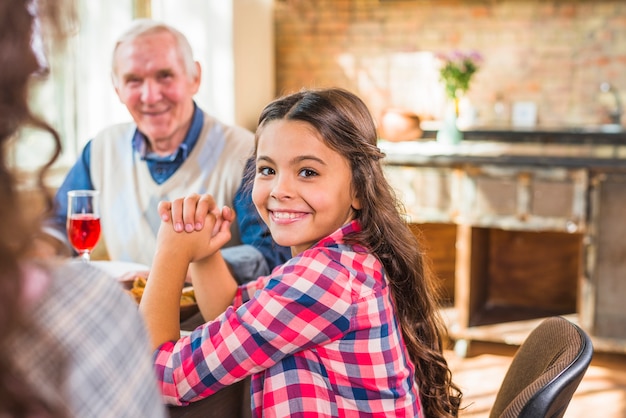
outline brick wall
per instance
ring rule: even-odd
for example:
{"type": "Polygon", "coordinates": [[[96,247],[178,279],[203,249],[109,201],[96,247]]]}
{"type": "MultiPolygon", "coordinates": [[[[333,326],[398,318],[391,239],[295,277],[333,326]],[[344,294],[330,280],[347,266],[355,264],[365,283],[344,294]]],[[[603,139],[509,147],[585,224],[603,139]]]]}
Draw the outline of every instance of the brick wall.
{"type": "Polygon", "coordinates": [[[600,93],[599,83],[610,80],[626,96],[626,0],[401,0],[275,0],[277,94],[281,94],[305,87],[341,86],[356,92],[367,102],[375,116],[388,107],[410,108],[425,117],[439,118],[443,98],[432,53],[475,50],[483,56],[482,66],[472,82],[466,100],[477,110],[478,123],[491,123],[499,116],[493,111],[497,100],[505,104],[506,115],[510,115],[510,104],[516,101],[533,101],[538,107],[538,123],[548,125],[607,123],[606,109],[612,106],[612,98],[600,93]]]}

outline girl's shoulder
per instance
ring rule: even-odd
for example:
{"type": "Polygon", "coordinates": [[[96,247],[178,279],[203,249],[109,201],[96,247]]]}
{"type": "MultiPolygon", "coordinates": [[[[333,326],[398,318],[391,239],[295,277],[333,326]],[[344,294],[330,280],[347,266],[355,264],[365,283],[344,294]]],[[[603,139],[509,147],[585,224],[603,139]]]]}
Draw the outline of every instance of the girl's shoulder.
{"type": "Polygon", "coordinates": [[[47,276],[45,288],[37,298],[34,308],[36,316],[45,317],[54,323],[59,332],[71,332],[70,328],[81,329],[98,329],[115,330],[119,323],[128,319],[137,320],[137,327],[141,325],[136,303],[132,299],[123,289],[121,283],[100,269],[81,261],[53,261],[35,265],[31,267],[36,274],[47,276]]]}
{"type": "MultiPolygon", "coordinates": [[[[317,286],[327,289],[335,287],[352,290],[358,293],[369,293],[373,289],[385,286],[383,267],[375,255],[358,247],[345,244],[314,246],[297,255],[281,266],[275,269],[271,279],[286,284],[305,287],[313,283],[317,286]]],[[[268,284],[272,287],[271,280],[268,284]]]]}
{"type": "MultiPolygon", "coordinates": [[[[125,293],[120,282],[101,269],[82,261],[69,261],[49,266],[49,271],[52,277],[53,287],[58,291],[66,295],[68,299],[74,298],[80,300],[102,298],[109,295],[116,297],[125,293]]],[[[122,300],[117,304],[126,305],[125,300],[122,300]]],[[[131,298],[127,296],[128,302],[131,302],[131,298]]]]}

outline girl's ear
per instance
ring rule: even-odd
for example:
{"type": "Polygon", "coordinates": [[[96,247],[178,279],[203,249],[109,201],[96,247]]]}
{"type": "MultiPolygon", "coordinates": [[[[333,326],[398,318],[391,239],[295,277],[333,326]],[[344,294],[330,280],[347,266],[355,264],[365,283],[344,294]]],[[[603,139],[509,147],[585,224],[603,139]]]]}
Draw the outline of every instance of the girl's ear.
{"type": "Polygon", "coordinates": [[[360,200],[360,199],[355,196],[353,196],[351,206],[353,210],[360,210],[362,207],[360,200]]]}

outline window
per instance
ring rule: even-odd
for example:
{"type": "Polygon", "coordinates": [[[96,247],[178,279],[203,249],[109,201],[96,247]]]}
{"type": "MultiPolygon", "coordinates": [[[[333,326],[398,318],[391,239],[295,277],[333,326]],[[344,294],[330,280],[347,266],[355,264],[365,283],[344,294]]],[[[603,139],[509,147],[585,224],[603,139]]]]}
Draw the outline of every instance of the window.
{"type": "MultiPolygon", "coordinates": [[[[79,4],[79,32],[73,37],[67,40],[67,44],[61,56],[49,57],[51,68],[50,74],[46,79],[35,83],[31,92],[31,99],[33,110],[51,123],[60,134],[63,144],[63,153],[55,165],[55,171],[61,176],[76,159],[86,142],[101,128],[106,125],[128,119],[126,110],[119,102],[110,84],[110,53],[115,39],[128,25],[132,19],[132,0],[109,2],[94,2],[81,0],[79,4]]],[[[30,129],[24,129],[19,134],[19,140],[14,143],[8,155],[12,164],[18,172],[31,172],[39,168],[48,158],[52,149],[52,144],[46,133],[30,129]]],[[[51,182],[53,186],[60,180],[52,178],[51,182]]]]}

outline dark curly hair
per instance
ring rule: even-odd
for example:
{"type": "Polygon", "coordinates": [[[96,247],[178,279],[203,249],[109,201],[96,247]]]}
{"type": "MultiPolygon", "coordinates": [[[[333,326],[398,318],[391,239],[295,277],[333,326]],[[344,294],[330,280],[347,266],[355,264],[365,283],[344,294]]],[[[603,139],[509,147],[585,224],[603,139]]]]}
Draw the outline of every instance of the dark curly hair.
{"type": "Polygon", "coordinates": [[[47,131],[54,142],[54,151],[49,160],[40,171],[37,184],[50,208],[51,197],[45,191],[43,180],[46,171],[60,154],[61,146],[59,135],[48,123],[33,113],[28,100],[30,83],[47,71],[31,47],[39,34],[50,43],[50,49],[65,38],[70,28],[67,24],[75,21],[74,5],[68,0],[1,0],[0,6],[0,197],[0,311],[0,416],[21,417],[39,416],[44,417],[61,417],[64,411],[53,410],[38,397],[37,389],[29,386],[24,377],[20,375],[11,362],[11,353],[7,349],[7,342],[16,328],[27,324],[27,318],[20,313],[21,277],[20,262],[25,258],[40,227],[38,220],[28,219],[20,202],[15,174],[7,160],[10,143],[17,138],[21,128],[26,126],[47,131]]]}

